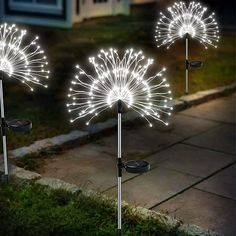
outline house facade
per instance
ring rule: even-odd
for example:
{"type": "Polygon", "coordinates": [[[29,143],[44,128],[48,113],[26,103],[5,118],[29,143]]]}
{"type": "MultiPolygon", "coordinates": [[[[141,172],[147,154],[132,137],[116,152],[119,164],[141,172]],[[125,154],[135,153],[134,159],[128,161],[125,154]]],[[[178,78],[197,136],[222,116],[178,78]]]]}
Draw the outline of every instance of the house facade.
{"type": "Polygon", "coordinates": [[[69,28],[75,23],[80,22],[86,19],[94,17],[107,16],[117,15],[119,14],[128,15],[130,10],[130,0],[5,0],[0,2],[0,21],[27,23],[35,25],[41,25],[59,27],[69,28]]]}

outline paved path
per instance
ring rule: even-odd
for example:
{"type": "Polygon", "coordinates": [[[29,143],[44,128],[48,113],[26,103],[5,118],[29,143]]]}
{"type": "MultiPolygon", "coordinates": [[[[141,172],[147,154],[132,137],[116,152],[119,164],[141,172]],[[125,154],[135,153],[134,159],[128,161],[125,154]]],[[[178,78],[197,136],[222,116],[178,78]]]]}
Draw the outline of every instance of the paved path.
{"type": "MultiPolygon", "coordinates": [[[[152,128],[144,126],[126,126],[123,130],[123,151],[125,159],[145,159],[151,163],[151,171],[142,175],[133,175],[124,173],[122,189],[123,193],[123,199],[132,204],[139,205],[155,210],[167,213],[187,223],[191,223],[232,236],[236,235],[236,111],[235,107],[236,93],[231,96],[215,100],[189,109],[174,115],[172,125],[166,129],[158,125],[152,128]]],[[[90,144],[67,151],[60,155],[51,156],[46,162],[41,172],[45,176],[56,177],[78,185],[84,188],[94,189],[116,197],[116,133],[90,144]]]]}

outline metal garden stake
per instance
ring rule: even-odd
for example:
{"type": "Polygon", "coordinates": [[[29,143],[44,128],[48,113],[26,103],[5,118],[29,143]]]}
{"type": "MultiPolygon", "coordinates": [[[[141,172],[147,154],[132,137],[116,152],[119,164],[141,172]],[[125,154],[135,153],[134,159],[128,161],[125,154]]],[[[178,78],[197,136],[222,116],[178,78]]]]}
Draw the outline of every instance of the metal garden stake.
{"type": "Polygon", "coordinates": [[[122,114],[124,108],[131,109],[146,120],[151,128],[152,126],[151,119],[157,120],[167,125],[166,119],[171,115],[172,108],[170,104],[171,96],[169,85],[163,77],[164,68],[159,72],[151,77],[147,76],[147,71],[149,67],[153,62],[152,58],[147,60],[141,51],[136,52],[132,49],[127,49],[121,57],[115,48],[107,50],[101,50],[99,54],[95,57],[90,57],[89,61],[93,66],[95,73],[94,75],[88,75],[79,65],[75,66],[77,71],[74,78],[71,82],[68,96],[70,101],[67,105],[69,112],[74,114],[71,122],[88,117],[86,124],[89,125],[92,119],[96,117],[106,110],[115,106],[117,107],[118,129],[118,140],[117,169],[118,174],[117,178],[118,188],[117,192],[118,196],[117,206],[118,210],[118,222],[117,235],[122,235],[122,216],[121,211],[122,201],[121,194],[122,172],[123,169],[130,173],[143,173],[149,170],[150,166],[148,162],[141,160],[122,162],[122,114]]]}

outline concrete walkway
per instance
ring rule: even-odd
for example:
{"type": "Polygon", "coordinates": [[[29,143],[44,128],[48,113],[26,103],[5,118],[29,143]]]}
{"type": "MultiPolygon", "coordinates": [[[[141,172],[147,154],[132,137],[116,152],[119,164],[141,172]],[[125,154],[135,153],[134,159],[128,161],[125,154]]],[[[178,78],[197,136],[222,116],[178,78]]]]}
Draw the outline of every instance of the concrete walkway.
{"type": "MultiPolygon", "coordinates": [[[[236,125],[236,93],[231,96],[215,100],[189,109],[174,115],[172,125],[167,128],[158,125],[151,128],[147,126],[124,126],[123,131],[123,152],[124,160],[137,159],[145,159],[151,163],[151,171],[142,175],[132,175],[124,172],[122,189],[123,193],[123,199],[132,204],[139,205],[155,210],[164,212],[185,222],[194,224],[231,236],[236,235],[236,125]]],[[[114,134],[84,146],[67,151],[62,154],[52,156],[45,161],[45,165],[40,171],[42,175],[59,178],[78,185],[84,188],[94,189],[116,197],[116,146],[117,138],[114,134]]]]}

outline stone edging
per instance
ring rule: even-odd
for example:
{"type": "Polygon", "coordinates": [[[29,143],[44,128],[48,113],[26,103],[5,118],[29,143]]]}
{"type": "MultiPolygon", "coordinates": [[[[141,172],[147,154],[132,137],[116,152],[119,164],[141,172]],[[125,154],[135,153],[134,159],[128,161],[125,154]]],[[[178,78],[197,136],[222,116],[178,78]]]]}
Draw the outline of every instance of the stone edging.
{"type": "MultiPolygon", "coordinates": [[[[164,225],[167,229],[171,229],[178,228],[177,235],[182,236],[180,235],[197,236],[222,236],[221,234],[208,230],[202,228],[195,225],[189,224],[184,224],[177,220],[167,215],[160,213],[141,207],[134,207],[123,201],[122,204],[124,206],[128,206],[132,210],[132,214],[141,218],[146,219],[151,217],[156,219],[164,225]]],[[[52,189],[62,189],[72,193],[81,193],[87,196],[91,196],[98,197],[102,200],[105,201],[109,200],[109,202],[114,202],[114,205],[118,203],[113,199],[102,194],[97,193],[91,190],[83,191],[76,185],[68,183],[59,179],[47,177],[43,177],[39,174],[34,172],[28,171],[18,167],[11,165],[11,175],[21,180],[26,181],[33,181],[38,184],[48,187],[52,189]]]]}
{"type": "MultiPolygon", "coordinates": [[[[37,141],[30,145],[26,147],[22,147],[8,152],[11,158],[15,158],[22,157],[28,154],[36,153],[43,150],[52,148],[76,140],[82,140],[88,138],[88,137],[105,131],[116,127],[117,123],[117,119],[109,119],[107,121],[95,124],[90,126],[87,131],[75,130],[70,132],[70,133],[57,136],[37,141]]],[[[175,112],[180,111],[197,104],[203,103],[207,101],[227,94],[236,91],[236,82],[230,85],[208,90],[198,92],[194,94],[183,96],[173,101],[174,110],[175,112]]],[[[124,121],[132,121],[134,120],[139,116],[134,112],[131,111],[126,113],[123,117],[124,121]]]]}

